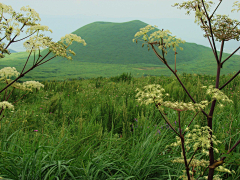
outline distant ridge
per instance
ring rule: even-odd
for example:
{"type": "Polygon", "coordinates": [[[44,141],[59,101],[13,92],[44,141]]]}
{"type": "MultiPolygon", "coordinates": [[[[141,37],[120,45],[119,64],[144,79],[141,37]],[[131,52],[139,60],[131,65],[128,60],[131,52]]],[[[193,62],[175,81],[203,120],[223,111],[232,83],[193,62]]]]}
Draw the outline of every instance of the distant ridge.
{"type": "Polygon", "coordinates": [[[9,49],[7,50],[11,53],[18,53],[18,52],[11,49],[9,49]]]}

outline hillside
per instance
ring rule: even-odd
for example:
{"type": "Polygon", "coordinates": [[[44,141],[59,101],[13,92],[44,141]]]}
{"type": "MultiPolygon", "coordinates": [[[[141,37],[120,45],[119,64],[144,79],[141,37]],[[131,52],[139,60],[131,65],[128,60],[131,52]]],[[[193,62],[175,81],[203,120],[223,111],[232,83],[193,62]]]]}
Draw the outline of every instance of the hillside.
{"type": "MultiPolygon", "coordinates": [[[[87,45],[85,46],[82,44],[75,42],[68,47],[76,53],[76,56],[72,56],[74,61],[70,61],[65,58],[57,57],[29,72],[28,75],[32,77],[45,78],[47,73],[48,78],[70,78],[83,76],[86,77],[102,76],[106,77],[113,76],[126,72],[132,72],[136,77],[136,72],[142,73],[147,71],[152,74],[151,68],[159,68],[154,70],[161,72],[162,75],[167,75],[172,74],[160,60],[156,56],[152,49],[149,52],[146,45],[142,48],[143,41],[133,42],[134,36],[140,29],[148,25],[148,24],[138,20],[121,23],[103,22],[94,22],[86,25],[71,33],[77,35],[86,41],[87,45]]],[[[212,52],[212,49],[198,44],[185,42],[177,47],[177,67],[178,72],[183,71],[190,73],[197,70],[202,73],[208,74],[208,73],[216,75],[216,61],[212,52]],[[183,46],[183,52],[178,48],[183,46]]],[[[8,66],[16,59],[18,59],[19,63],[13,63],[19,72],[25,64],[28,54],[26,51],[9,56],[7,54],[5,60],[9,60],[6,66],[3,60],[2,65],[3,67],[8,66]]],[[[228,73],[238,70],[234,68],[240,65],[239,59],[240,55],[235,55],[227,63],[223,65],[228,69],[221,72],[228,73]]],[[[169,53],[165,57],[169,65],[174,69],[174,52],[171,47],[169,53]]],[[[148,35],[160,29],[164,29],[164,27],[160,27],[147,33],[148,35]]],[[[41,51],[41,55],[44,56],[49,51],[46,49],[41,51]]],[[[54,56],[51,53],[46,60],[54,56]]],[[[225,58],[229,55],[224,53],[223,58],[225,58]]],[[[31,67],[28,63],[27,68],[31,67]]],[[[160,55],[161,51],[157,49],[160,55]]]]}

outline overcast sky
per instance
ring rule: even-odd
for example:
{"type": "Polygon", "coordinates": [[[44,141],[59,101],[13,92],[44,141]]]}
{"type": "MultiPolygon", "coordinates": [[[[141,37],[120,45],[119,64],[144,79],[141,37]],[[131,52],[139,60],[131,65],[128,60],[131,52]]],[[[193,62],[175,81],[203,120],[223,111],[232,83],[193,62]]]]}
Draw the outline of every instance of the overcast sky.
{"type": "MultiPolygon", "coordinates": [[[[53,32],[53,33],[40,32],[52,38],[55,43],[66,34],[68,34],[90,23],[98,21],[113,22],[120,23],[135,20],[140,20],[151,25],[157,25],[159,29],[170,30],[171,34],[188,42],[192,42],[210,47],[208,39],[203,37],[204,32],[195,22],[194,24],[195,14],[192,10],[190,15],[186,15],[187,9],[177,9],[177,7],[171,7],[176,3],[181,3],[185,1],[181,0],[1,0],[1,3],[12,6],[12,7],[16,12],[20,12],[26,15],[26,12],[20,11],[20,7],[29,5],[32,8],[38,13],[41,19],[40,24],[48,26],[53,32]]],[[[215,14],[229,15],[230,18],[240,21],[240,12],[235,11],[231,12],[232,9],[237,9],[237,6],[232,7],[235,0],[223,0],[215,14]]],[[[240,44],[240,41],[232,40],[231,41],[225,42],[224,51],[229,53],[234,51],[240,44]]],[[[11,44],[9,48],[19,52],[20,51],[26,51],[22,44],[25,40],[19,42],[11,44]]],[[[214,3],[209,11],[212,13],[219,2],[219,0],[212,0],[214,3]]],[[[26,36],[23,32],[16,40],[17,40],[26,36]]],[[[218,41],[216,44],[218,51],[220,48],[220,44],[218,41]]],[[[8,14],[2,14],[6,17],[9,18],[8,14]]],[[[24,32],[25,32],[27,28],[23,28],[24,32]]],[[[240,49],[236,54],[240,54],[240,49]]],[[[238,27],[240,30],[240,25],[238,27]]]]}

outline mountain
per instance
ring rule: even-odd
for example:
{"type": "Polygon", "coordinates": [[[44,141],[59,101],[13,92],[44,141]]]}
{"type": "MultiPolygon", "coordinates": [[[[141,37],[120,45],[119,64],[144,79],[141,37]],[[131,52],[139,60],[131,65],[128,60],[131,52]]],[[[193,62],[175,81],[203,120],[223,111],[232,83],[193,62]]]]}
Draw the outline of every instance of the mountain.
{"type": "MultiPolygon", "coordinates": [[[[138,20],[135,20],[127,22],[122,23],[100,22],[94,22],[84,26],[71,33],[77,35],[84,39],[87,44],[86,47],[82,44],[75,42],[68,47],[76,53],[76,56],[72,56],[74,60],[81,62],[101,63],[108,64],[150,64],[157,65],[162,64],[150,47],[150,51],[147,50],[146,43],[142,49],[143,42],[142,37],[138,38],[138,43],[133,42],[132,39],[135,39],[134,35],[142,28],[148,25],[148,24],[138,20]]],[[[183,45],[181,42],[177,48],[177,61],[187,63],[190,61],[197,60],[198,57],[205,58],[209,58],[208,53],[209,51],[214,59],[212,49],[204,46],[193,43],[189,43],[185,42],[183,45]],[[183,51],[180,50],[179,47],[183,47],[183,51]]],[[[171,48],[168,54],[164,57],[168,60],[168,64],[174,64],[175,59],[174,54],[173,48],[171,48]]],[[[61,57],[57,57],[54,61],[57,62],[61,62],[66,60],[61,57]]],[[[152,33],[159,30],[157,28],[147,33],[148,36],[152,33]]],[[[42,54],[44,55],[47,54],[48,50],[43,50],[42,54]]],[[[158,52],[162,55],[161,51],[154,45],[158,52]]],[[[162,29],[163,27],[159,28],[162,29]]]]}
{"type": "MultiPolygon", "coordinates": [[[[33,78],[47,78],[54,78],[65,77],[67,78],[83,76],[88,77],[102,76],[104,77],[115,76],[124,72],[132,72],[132,74],[149,73],[167,75],[172,74],[170,71],[157,57],[150,46],[150,52],[146,46],[142,47],[143,40],[141,35],[138,39],[138,43],[131,41],[136,38],[133,36],[142,28],[146,27],[148,24],[138,20],[134,20],[122,23],[102,22],[94,22],[86,25],[71,33],[78,35],[88,44],[85,46],[81,43],[74,42],[67,48],[73,50],[76,54],[76,56],[72,56],[73,61],[68,60],[59,56],[45,63],[28,73],[33,78]],[[151,70],[156,68],[156,73],[151,70]]],[[[177,47],[177,54],[176,59],[178,72],[182,72],[191,73],[197,71],[210,75],[212,74],[216,75],[216,61],[211,48],[206,47],[198,44],[185,42],[177,47]],[[183,52],[178,48],[182,46],[183,52]]],[[[236,67],[239,67],[239,55],[233,55],[230,60],[225,63],[221,72],[221,74],[226,73],[231,73],[237,70],[236,67]]],[[[29,53],[25,52],[21,52],[10,56],[11,60],[18,59],[18,65],[11,63],[16,67],[18,71],[22,70],[29,53]]],[[[173,48],[167,49],[169,53],[165,57],[169,65],[174,65],[175,59],[173,48]]],[[[148,36],[154,32],[165,27],[159,27],[147,33],[148,36]]],[[[41,51],[42,58],[46,55],[49,49],[45,49],[41,51]]],[[[44,61],[49,59],[54,56],[51,52],[44,61]]],[[[158,53],[162,56],[161,50],[154,46],[158,53]]],[[[223,53],[223,59],[229,56],[229,54],[223,53]]],[[[9,61],[6,66],[10,66],[9,61]]],[[[2,66],[4,66],[4,62],[2,62],[2,66]]],[[[30,67],[29,62],[27,67],[30,67]]]]}
{"type": "Polygon", "coordinates": [[[11,49],[9,49],[7,50],[11,53],[18,53],[18,52],[11,49]]]}

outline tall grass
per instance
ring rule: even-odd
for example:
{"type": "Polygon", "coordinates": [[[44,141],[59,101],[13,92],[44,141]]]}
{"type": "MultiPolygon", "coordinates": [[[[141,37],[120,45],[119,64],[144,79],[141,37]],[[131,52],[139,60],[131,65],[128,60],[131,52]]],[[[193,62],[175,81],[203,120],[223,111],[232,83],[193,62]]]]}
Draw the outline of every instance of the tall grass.
{"type": "MultiPolygon", "coordinates": [[[[170,96],[164,100],[192,102],[178,82],[172,77],[149,77],[134,78],[126,73],[120,76],[108,78],[101,77],[84,80],[67,80],[63,82],[51,81],[40,82],[46,86],[23,97],[15,106],[15,111],[5,110],[4,117],[1,122],[0,137],[1,147],[0,170],[0,176],[11,179],[75,179],[173,179],[178,179],[184,168],[184,164],[171,164],[172,158],[180,156],[180,146],[173,149],[166,149],[165,146],[175,142],[175,135],[166,124],[154,105],[139,105],[135,99],[136,88],[142,88],[149,84],[160,84],[170,96]]],[[[225,106],[224,110],[216,109],[213,118],[213,133],[222,143],[218,156],[227,151],[230,146],[240,138],[239,131],[239,104],[240,78],[238,77],[222,90],[234,103],[225,106]]],[[[181,78],[194,99],[198,102],[204,99],[211,100],[200,87],[204,85],[208,86],[214,84],[215,76],[183,74],[181,78]]],[[[236,179],[240,177],[239,161],[226,166],[237,173],[232,176],[226,173],[221,173],[225,179],[236,179]]],[[[193,112],[186,111],[180,115],[183,120],[182,127],[193,119],[193,112]]],[[[178,128],[174,123],[178,116],[174,110],[166,108],[167,118],[178,128]]],[[[14,89],[13,94],[8,101],[12,103],[19,99],[25,92],[14,89]]],[[[207,121],[200,112],[193,124],[207,125],[207,121]]],[[[226,82],[231,76],[221,76],[220,86],[226,82]]],[[[239,147],[235,147],[234,152],[239,152],[239,147]]],[[[0,84],[0,89],[6,86],[0,84]]],[[[1,101],[5,100],[1,94],[1,101]]],[[[209,104],[207,111],[211,108],[209,104]]]]}

